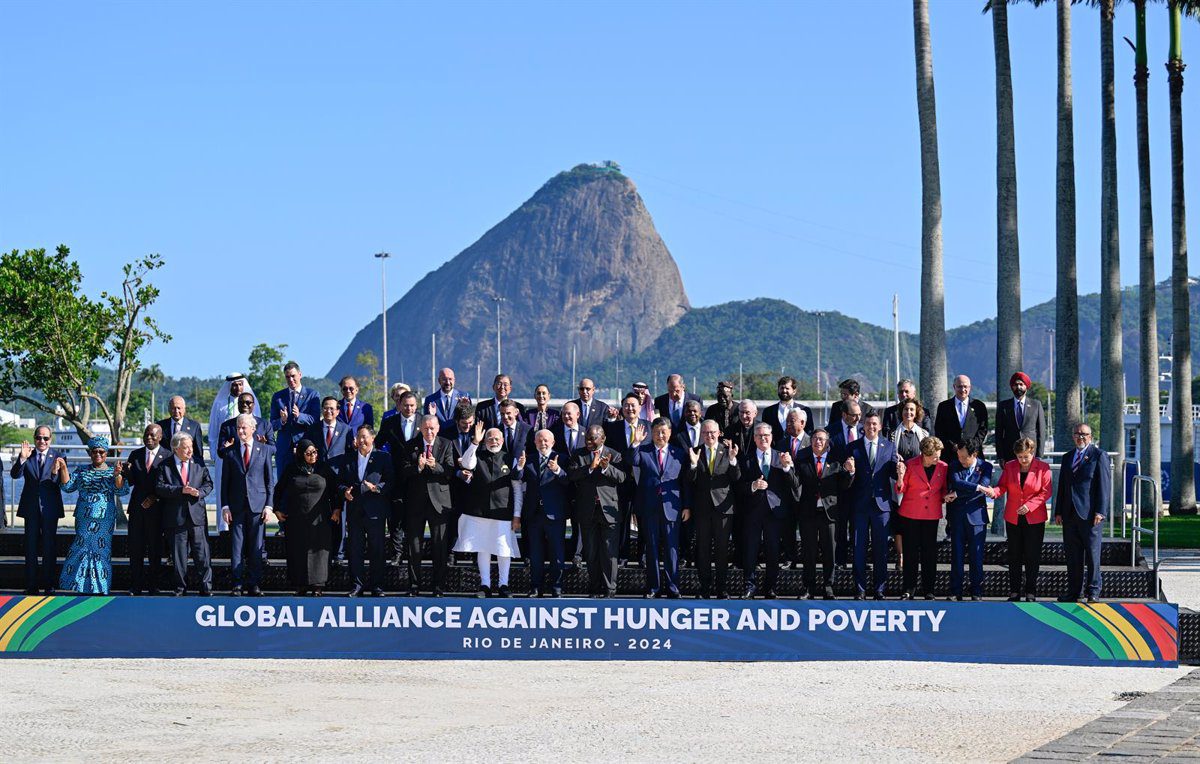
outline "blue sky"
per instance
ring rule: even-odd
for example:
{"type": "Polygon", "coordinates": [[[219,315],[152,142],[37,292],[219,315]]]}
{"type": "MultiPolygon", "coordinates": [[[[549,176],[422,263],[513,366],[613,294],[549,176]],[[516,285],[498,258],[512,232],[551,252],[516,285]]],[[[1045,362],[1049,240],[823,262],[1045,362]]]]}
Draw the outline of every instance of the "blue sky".
{"type": "MultiPolygon", "coordinates": [[[[693,306],[768,295],[890,326],[892,291],[900,294],[903,329],[918,325],[920,196],[911,3],[880,2],[512,4],[291,3],[4,3],[5,64],[0,70],[0,248],[69,246],[82,263],[90,292],[117,286],[122,262],[152,251],[166,257],[156,315],[175,341],[145,351],[170,374],[209,376],[243,368],[255,342],[284,343],[310,374],[324,374],[356,331],[379,313],[378,250],[390,250],[389,302],[502,219],[555,173],[584,161],[617,160],[638,187],[680,269],[693,306]]],[[[985,318],[995,313],[994,67],[990,19],[979,12],[982,0],[931,0],[943,196],[948,327],[985,318]]],[[[1047,301],[1054,293],[1055,10],[1021,5],[1010,9],[1024,305],[1047,301]]],[[[1080,291],[1099,289],[1099,23],[1094,9],[1073,10],[1080,291]]],[[[1132,8],[1118,11],[1116,63],[1123,282],[1137,280],[1137,188],[1131,52],[1119,38],[1133,35],[1132,8]]],[[[1170,231],[1165,9],[1149,10],[1153,176],[1159,279],[1169,276],[1170,231]]],[[[1185,134],[1200,135],[1200,68],[1192,66],[1184,93],[1185,134]]],[[[1187,195],[1200,218],[1200,144],[1188,144],[1187,195]]],[[[1200,24],[1185,20],[1184,60],[1200,61],[1200,24]]]]}

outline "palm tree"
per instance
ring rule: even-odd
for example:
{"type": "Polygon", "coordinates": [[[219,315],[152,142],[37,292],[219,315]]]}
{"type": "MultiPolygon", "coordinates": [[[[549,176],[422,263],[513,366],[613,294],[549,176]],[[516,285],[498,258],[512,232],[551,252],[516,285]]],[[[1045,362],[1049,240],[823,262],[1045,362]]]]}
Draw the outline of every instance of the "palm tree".
{"type": "Polygon", "coordinates": [[[1023,367],[1022,354],[1020,271],[1017,213],[1017,187],[1013,114],[1013,97],[1007,21],[1007,2],[988,2],[983,11],[991,11],[994,44],[997,150],[996,154],[997,214],[997,345],[996,349],[997,401],[1010,396],[1008,378],[1023,367]]]}
{"type": "MultiPolygon", "coordinates": [[[[1141,420],[1140,425],[1140,473],[1159,481],[1161,476],[1160,427],[1158,391],[1158,350],[1154,245],[1151,194],[1151,175],[1148,112],[1148,74],[1145,17],[1146,0],[1133,0],[1136,26],[1135,63],[1134,81],[1137,118],[1137,143],[1139,186],[1139,255],[1140,359],[1141,420]]],[[[1153,499],[1147,488],[1141,497],[1146,507],[1153,499]]]]}
{"type": "Polygon", "coordinates": [[[139,371],[138,376],[139,381],[150,386],[151,390],[151,415],[152,419],[157,418],[157,414],[155,400],[155,389],[161,387],[166,381],[165,375],[158,364],[154,364],[139,371]]]}
{"type": "Polygon", "coordinates": [[[928,8],[928,0],[913,0],[914,34],[918,114],[920,130],[922,197],[922,246],[920,353],[920,399],[930,406],[946,397],[947,372],[942,251],[941,198],[936,119],[936,108],[928,8]]]}
{"type": "Polygon", "coordinates": [[[1172,402],[1172,437],[1171,452],[1172,494],[1169,507],[1172,513],[1196,513],[1196,501],[1193,468],[1194,459],[1191,386],[1190,306],[1186,235],[1186,209],[1184,193],[1183,120],[1182,109],[1183,72],[1185,67],[1182,56],[1181,35],[1181,17],[1185,9],[1191,16],[1200,11],[1200,3],[1195,0],[1169,0],[1169,17],[1170,45],[1167,65],[1170,108],[1172,253],[1172,402]]]}
{"type": "MultiPolygon", "coordinates": [[[[1101,93],[1102,134],[1100,218],[1101,222],[1100,250],[1101,258],[1101,405],[1100,442],[1105,449],[1116,454],[1114,466],[1116,476],[1123,476],[1123,420],[1125,393],[1122,353],[1122,313],[1119,256],[1119,234],[1114,83],[1113,23],[1115,0],[1099,0],[1100,13],[1101,93]]],[[[1123,480],[1116,479],[1113,488],[1113,508],[1120,509],[1124,502],[1123,480]]]]}
{"type": "Polygon", "coordinates": [[[1055,363],[1054,438],[1058,449],[1070,448],[1072,424],[1081,420],[1079,356],[1079,328],[1076,253],[1076,197],[1073,138],[1073,95],[1071,73],[1071,0],[1057,0],[1057,154],[1056,177],[1056,283],[1055,336],[1056,354],[1055,363]]]}

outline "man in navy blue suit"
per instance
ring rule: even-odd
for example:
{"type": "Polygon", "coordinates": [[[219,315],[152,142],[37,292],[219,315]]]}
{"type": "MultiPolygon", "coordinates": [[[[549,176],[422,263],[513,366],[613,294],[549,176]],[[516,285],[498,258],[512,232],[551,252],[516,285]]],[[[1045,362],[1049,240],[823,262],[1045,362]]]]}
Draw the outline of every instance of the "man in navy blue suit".
{"type": "Polygon", "coordinates": [[[666,382],[668,392],[655,398],[654,405],[658,415],[667,418],[675,432],[679,431],[684,412],[684,405],[689,401],[696,401],[703,412],[703,401],[697,394],[686,392],[686,385],[681,375],[673,373],[668,376],[666,382]]]}
{"type": "MultiPolygon", "coordinates": [[[[182,432],[192,438],[194,454],[192,458],[200,464],[204,466],[203,444],[200,425],[196,420],[186,416],[187,405],[185,399],[181,396],[176,395],[169,400],[168,407],[169,417],[157,422],[163,431],[163,438],[169,442],[177,433],[182,432]]],[[[213,443],[209,445],[215,451],[216,447],[213,443]]]]}
{"type": "MultiPolygon", "coordinates": [[[[582,378],[579,382],[578,387],[579,397],[570,401],[578,407],[579,412],[578,423],[585,429],[592,425],[601,426],[610,418],[610,405],[595,397],[595,383],[589,378],[582,378]]],[[[615,419],[615,414],[611,417],[615,419]]]]}
{"type": "Polygon", "coordinates": [[[522,535],[526,543],[530,569],[530,596],[562,596],[565,525],[568,507],[569,484],[565,458],[560,464],[560,456],[554,449],[554,435],[546,428],[533,435],[534,452],[527,458],[521,477],[525,484],[522,508],[522,535]],[[543,567],[549,551],[550,568],[548,578],[543,567]]]}
{"type": "Polygon", "coordinates": [[[284,367],[286,387],[272,395],[270,407],[271,428],[276,434],[276,451],[275,458],[277,479],[293,460],[295,445],[320,417],[320,396],[312,389],[302,385],[302,375],[299,365],[291,360],[284,367]]]}
{"type": "Polygon", "coordinates": [[[390,509],[389,493],[394,476],[393,464],[390,455],[374,448],[375,434],[371,427],[362,424],[356,432],[356,451],[346,454],[339,472],[348,517],[347,526],[347,541],[353,584],[348,596],[354,597],[362,595],[368,586],[373,597],[383,596],[383,573],[385,553],[385,525],[390,509]],[[370,577],[366,576],[363,556],[364,535],[370,562],[370,577]]]}
{"type": "MultiPolygon", "coordinates": [[[[849,400],[842,409],[840,419],[834,423],[830,433],[830,455],[833,460],[840,464],[850,456],[851,449],[855,442],[863,437],[863,426],[861,422],[861,406],[857,401],[849,400]]],[[[835,527],[835,556],[837,565],[844,568],[853,558],[854,514],[850,509],[849,502],[839,501],[839,505],[835,527]]]]}
{"type": "MultiPolygon", "coordinates": [[[[606,443],[622,454],[622,462],[631,463],[633,459],[633,452],[650,432],[650,421],[640,417],[641,401],[637,394],[629,392],[621,402],[621,419],[604,423],[606,443]]],[[[631,473],[618,489],[620,513],[618,523],[620,527],[619,552],[619,565],[630,559],[641,560],[645,536],[639,533],[636,547],[632,545],[632,522],[635,518],[633,507],[636,486],[631,473]]]]}
{"type": "Polygon", "coordinates": [[[376,425],[372,406],[362,401],[357,398],[359,388],[356,379],[352,376],[345,376],[340,380],[339,385],[343,397],[338,403],[338,411],[337,418],[345,424],[354,432],[363,424],[373,427],[376,425]]]}
{"type": "Polygon", "coordinates": [[[453,369],[447,367],[440,370],[438,374],[439,391],[430,394],[424,399],[423,408],[423,413],[437,416],[440,424],[443,426],[454,423],[455,410],[461,398],[470,403],[470,397],[454,387],[455,383],[455,374],[453,369]]]}
{"type": "Polygon", "coordinates": [[[503,450],[508,453],[514,462],[519,458],[520,454],[531,450],[532,445],[531,441],[532,433],[530,426],[519,419],[519,410],[515,401],[507,399],[500,404],[499,413],[499,421],[496,428],[501,430],[504,440],[503,450]]]}
{"type": "MultiPolygon", "coordinates": [[[[218,441],[215,446],[217,459],[222,459],[227,451],[235,446],[237,442],[237,434],[236,429],[237,415],[221,423],[219,430],[218,441]]],[[[254,437],[258,442],[274,444],[274,434],[267,419],[259,416],[253,416],[256,422],[254,437]]],[[[246,414],[253,414],[255,399],[251,393],[241,393],[238,398],[237,404],[239,415],[246,414]]],[[[210,448],[214,448],[214,444],[210,443],[210,448]]]]}
{"type": "MultiPolygon", "coordinates": [[[[509,399],[512,389],[512,383],[510,377],[504,374],[498,374],[494,379],[492,387],[494,394],[493,398],[479,403],[475,409],[475,415],[476,421],[483,421],[485,429],[500,428],[500,407],[502,402],[509,399]]],[[[524,412],[524,405],[514,402],[520,417],[524,412]]]]}
{"type": "Polygon", "coordinates": [[[174,456],[157,467],[155,489],[163,515],[163,528],[171,540],[172,559],[175,572],[175,596],[182,596],[186,591],[187,558],[190,552],[200,584],[199,591],[202,596],[212,596],[212,576],[207,531],[207,513],[204,500],[213,491],[213,481],[206,467],[194,459],[193,440],[185,433],[176,433],[170,442],[174,456]]]}
{"type": "Polygon", "coordinates": [[[1085,423],[1077,423],[1073,429],[1075,448],[1062,456],[1057,490],[1053,507],[1056,521],[1062,524],[1067,563],[1068,591],[1057,599],[1062,602],[1074,602],[1085,596],[1089,604],[1099,601],[1102,581],[1100,568],[1102,525],[1111,502],[1111,462],[1108,454],[1093,443],[1091,427],[1085,423]],[[1084,576],[1085,565],[1087,574],[1086,582],[1084,576]]]}
{"type": "Polygon", "coordinates": [[[970,554],[970,594],[973,601],[982,599],[984,554],[988,520],[985,494],[980,491],[981,486],[992,486],[992,464],[981,457],[982,446],[973,440],[956,445],[957,459],[949,465],[948,480],[952,499],[946,507],[947,524],[951,540],[951,560],[950,585],[951,597],[958,601],[963,599],[964,560],[970,554]]]}
{"type": "Polygon", "coordinates": [[[852,459],[852,482],[845,494],[850,506],[846,509],[854,515],[853,568],[856,587],[856,599],[864,599],[868,592],[877,600],[883,600],[887,574],[888,530],[891,513],[896,511],[893,492],[898,457],[894,442],[881,436],[881,416],[873,410],[863,422],[863,436],[852,443],[842,463],[852,459]],[[873,575],[868,584],[867,567],[867,546],[871,546],[873,575]]]}
{"type": "Polygon", "coordinates": [[[261,596],[264,549],[264,525],[272,511],[271,501],[275,486],[275,477],[271,462],[273,446],[257,442],[255,437],[256,423],[253,414],[242,414],[237,417],[237,444],[225,452],[221,473],[221,495],[223,503],[221,510],[231,531],[232,596],[241,596],[246,585],[251,596],[261,596]]]}
{"type": "Polygon", "coordinates": [[[34,446],[24,441],[10,474],[13,479],[24,479],[17,513],[24,521],[25,575],[25,594],[37,594],[39,590],[52,595],[56,581],[56,536],[58,520],[65,516],[61,490],[54,474],[54,466],[61,453],[50,448],[52,433],[49,427],[42,425],[34,430],[34,446]]]}
{"type": "Polygon", "coordinates": [[[690,451],[671,444],[671,424],[665,417],[658,417],[651,425],[651,443],[640,445],[633,453],[632,470],[636,486],[635,503],[640,533],[645,533],[646,575],[647,588],[644,596],[676,598],[680,596],[679,579],[680,524],[690,518],[690,485],[686,477],[690,451]]]}
{"type": "Polygon", "coordinates": [[[355,449],[355,431],[339,418],[340,402],[330,395],[321,400],[321,420],[310,427],[304,436],[317,446],[319,462],[328,464],[335,468],[340,465],[342,457],[355,449]]]}

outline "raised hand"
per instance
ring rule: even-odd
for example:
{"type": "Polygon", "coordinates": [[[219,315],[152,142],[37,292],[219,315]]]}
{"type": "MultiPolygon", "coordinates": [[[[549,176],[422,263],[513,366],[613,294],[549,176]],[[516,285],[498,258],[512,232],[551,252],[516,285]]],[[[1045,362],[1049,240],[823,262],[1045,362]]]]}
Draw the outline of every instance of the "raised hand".
{"type": "Polygon", "coordinates": [[[235,439],[231,438],[224,442],[222,445],[223,448],[228,448],[232,446],[235,442],[235,439]]]}
{"type": "Polygon", "coordinates": [[[632,444],[636,446],[640,444],[644,439],[646,435],[645,428],[640,422],[634,429],[632,444]]]}
{"type": "Polygon", "coordinates": [[[427,414],[432,415],[436,415],[437,411],[437,405],[431,401],[427,406],[427,414]]]}
{"type": "Polygon", "coordinates": [[[266,436],[262,434],[256,434],[255,439],[258,442],[264,444],[268,442],[266,436]]]}
{"type": "Polygon", "coordinates": [[[843,464],[843,468],[851,475],[855,475],[856,465],[854,457],[848,457],[843,464]]]}
{"type": "Polygon", "coordinates": [[[423,451],[419,455],[417,465],[418,463],[418,471],[422,471],[428,466],[429,462],[426,457],[423,451]]]}
{"type": "Polygon", "coordinates": [[[32,452],[32,448],[30,443],[26,441],[23,441],[20,448],[20,459],[23,461],[27,460],[30,456],[32,452]]]}
{"type": "Polygon", "coordinates": [[[518,470],[522,470],[525,468],[527,459],[526,456],[526,452],[522,451],[517,461],[517,466],[518,470]]]}
{"type": "Polygon", "coordinates": [[[557,473],[558,469],[557,454],[553,454],[548,460],[547,465],[547,469],[553,473],[557,473]]]}
{"type": "Polygon", "coordinates": [[[344,489],[344,497],[347,502],[353,501],[354,499],[352,488],[348,487],[344,489]]]}
{"type": "Polygon", "coordinates": [[[599,461],[598,467],[602,470],[606,468],[609,464],[611,460],[610,455],[606,452],[604,452],[599,461]]]}
{"type": "Polygon", "coordinates": [[[56,457],[52,470],[52,475],[57,475],[61,472],[66,469],[66,463],[62,457],[56,457]]]}
{"type": "Polygon", "coordinates": [[[786,470],[792,467],[793,462],[790,452],[785,451],[780,454],[779,462],[781,467],[786,470]]]}
{"type": "Polygon", "coordinates": [[[280,419],[283,424],[287,423],[289,416],[288,409],[284,406],[280,406],[280,419]]]}
{"type": "Polygon", "coordinates": [[[691,449],[687,449],[691,468],[696,468],[699,462],[699,452],[691,449]]]}
{"type": "Polygon", "coordinates": [[[729,441],[726,441],[729,450],[730,460],[735,462],[739,453],[739,449],[736,443],[733,443],[729,441]]]}
{"type": "Polygon", "coordinates": [[[291,411],[293,418],[299,419],[300,414],[298,404],[293,404],[291,411]]]}
{"type": "Polygon", "coordinates": [[[601,451],[596,451],[592,453],[591,469],[595,469],[600,466],[601,458],[601,451]]]}
{"type": "Polygon", "coordinates": [[[474,445],[478,445],[482,442],[485,430],[485,424],[481,419],[475,423],[471,438],[474,445]]]}

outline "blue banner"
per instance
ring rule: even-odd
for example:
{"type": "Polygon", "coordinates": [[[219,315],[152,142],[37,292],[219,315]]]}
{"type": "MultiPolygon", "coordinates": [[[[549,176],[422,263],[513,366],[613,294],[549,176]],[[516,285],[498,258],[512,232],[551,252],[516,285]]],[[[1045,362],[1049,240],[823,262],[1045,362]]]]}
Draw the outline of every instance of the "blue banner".
{"type": "Polygon", "coordinates": [[[369,599],[271,597],[259,598],[0,597],[0,656],[43,658],[172,657],[444,659],[709,660],[858,660],[869,659],[1102,665],[1177,666],[1178,657],[1178,610],[1171,604],[1106,602],[1101,604],[806,601],[680,601],[415,598],[369,599]]]}

